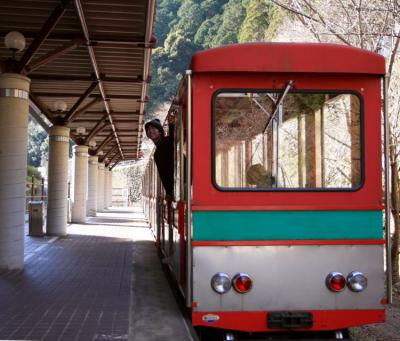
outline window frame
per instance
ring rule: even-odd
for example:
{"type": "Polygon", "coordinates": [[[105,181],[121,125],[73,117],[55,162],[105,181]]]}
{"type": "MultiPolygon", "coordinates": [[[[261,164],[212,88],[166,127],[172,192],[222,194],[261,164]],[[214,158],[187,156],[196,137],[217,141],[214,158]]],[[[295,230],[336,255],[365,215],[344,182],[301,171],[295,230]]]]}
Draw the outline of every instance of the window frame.
{"type": "Polygon", "coordinates": [[[365,181],[365,110],[364,99],[361,93],[355,90],[337,89],[291,89],[287,94],[336,94],[338,95],[343,94],[354,95],[358,98],[360,106],[360,176],[360,181],[357,186],[349,188],[337,188],[333,187],[327,188],[254,188],[247,187],[245,188],[237,187],[222,187],[217,184],[216,177],[216,137],[215,120],[216,116],[215,111],[215,102],[218,95],[222,93],[244,93],[248,92],[257,93],[280,93],[285,89],[249,88],[220,88],[213,93],[211,97],[211,169],[211,178],[212,184],[217,191],[222,192],[356,192],[363,188],[365,181]]]}

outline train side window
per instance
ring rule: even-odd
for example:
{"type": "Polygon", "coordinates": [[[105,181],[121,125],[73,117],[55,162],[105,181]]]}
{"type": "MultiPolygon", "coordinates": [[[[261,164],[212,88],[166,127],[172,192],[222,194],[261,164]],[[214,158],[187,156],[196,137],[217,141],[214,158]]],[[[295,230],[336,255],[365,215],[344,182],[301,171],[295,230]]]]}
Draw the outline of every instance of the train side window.
{"type": "Polygon", "coordinates": [[[279,105],[280,92],[239,92],[227,91],[216,94],[213,101],[214,175],[215,185],[222,190],[325,189],[338,189],[351,190],[360,187],[362,180],[361,107],[360,99],[356,94],[339,92],[289,92],[279,105]]]}
{"type": "Polygon", "coordinates": [[[184,112],[181,106],[176,107],[175,131],[174,140],[174,195],[175,201],[184,200],[184,185],[183,180],[185,176],[184,175],[184,145],[183,137],[184,135],[184,117],[183,119],[184,112]]]}

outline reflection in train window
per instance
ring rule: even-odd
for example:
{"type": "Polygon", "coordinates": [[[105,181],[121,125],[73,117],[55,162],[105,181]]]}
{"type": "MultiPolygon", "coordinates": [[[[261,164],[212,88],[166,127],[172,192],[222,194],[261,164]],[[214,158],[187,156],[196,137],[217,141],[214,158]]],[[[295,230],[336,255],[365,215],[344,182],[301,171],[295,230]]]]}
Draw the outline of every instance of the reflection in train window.
{"type": "Polygon", "coordinates": [[[290,92],[285,95],[275,92],[224,92],[214,96],[214,170],[216,186],[224,190],[288,188],[286,189],[354,189],[361,185],[360,100],[356,95],[345,93],[302,93],[290,92]]]}

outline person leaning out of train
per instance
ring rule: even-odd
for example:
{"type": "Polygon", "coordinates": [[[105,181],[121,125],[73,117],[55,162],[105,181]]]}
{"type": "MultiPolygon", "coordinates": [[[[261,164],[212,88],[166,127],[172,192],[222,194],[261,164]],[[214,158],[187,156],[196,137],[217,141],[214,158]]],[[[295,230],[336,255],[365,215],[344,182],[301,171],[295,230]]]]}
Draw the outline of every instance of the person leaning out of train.
{"type": "Polygon", "coordinates": [[[145,129],[147,137],[151,139],[156,146],[156,150],[154,154],[154,158],[161,181],[165,189],[167,202],[173,200],[173,193],[174,181],[173,177],[174,155],[174,137],[175,115],[175,111],[169,111],[167,117],[169,128],[169,134],[166,136],[162,125],[159,119],[154,119],[145,123],[145,129]]]}

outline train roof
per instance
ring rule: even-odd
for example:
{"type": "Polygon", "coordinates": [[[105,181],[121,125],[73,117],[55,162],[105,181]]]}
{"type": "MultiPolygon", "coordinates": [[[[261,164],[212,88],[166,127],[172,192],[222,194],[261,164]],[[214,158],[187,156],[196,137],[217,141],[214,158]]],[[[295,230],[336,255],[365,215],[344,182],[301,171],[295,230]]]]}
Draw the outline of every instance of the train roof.
{"type": "Polygon", "coordinates": [[[384,57],[376,53],[353,47],[336,44],[308,43],[245,43],[224,46],[199,52],[192,57],[191,68],[193,72],[270,72],[311,73],[347,73],[385,75],[385,61],[384,57]]]}

